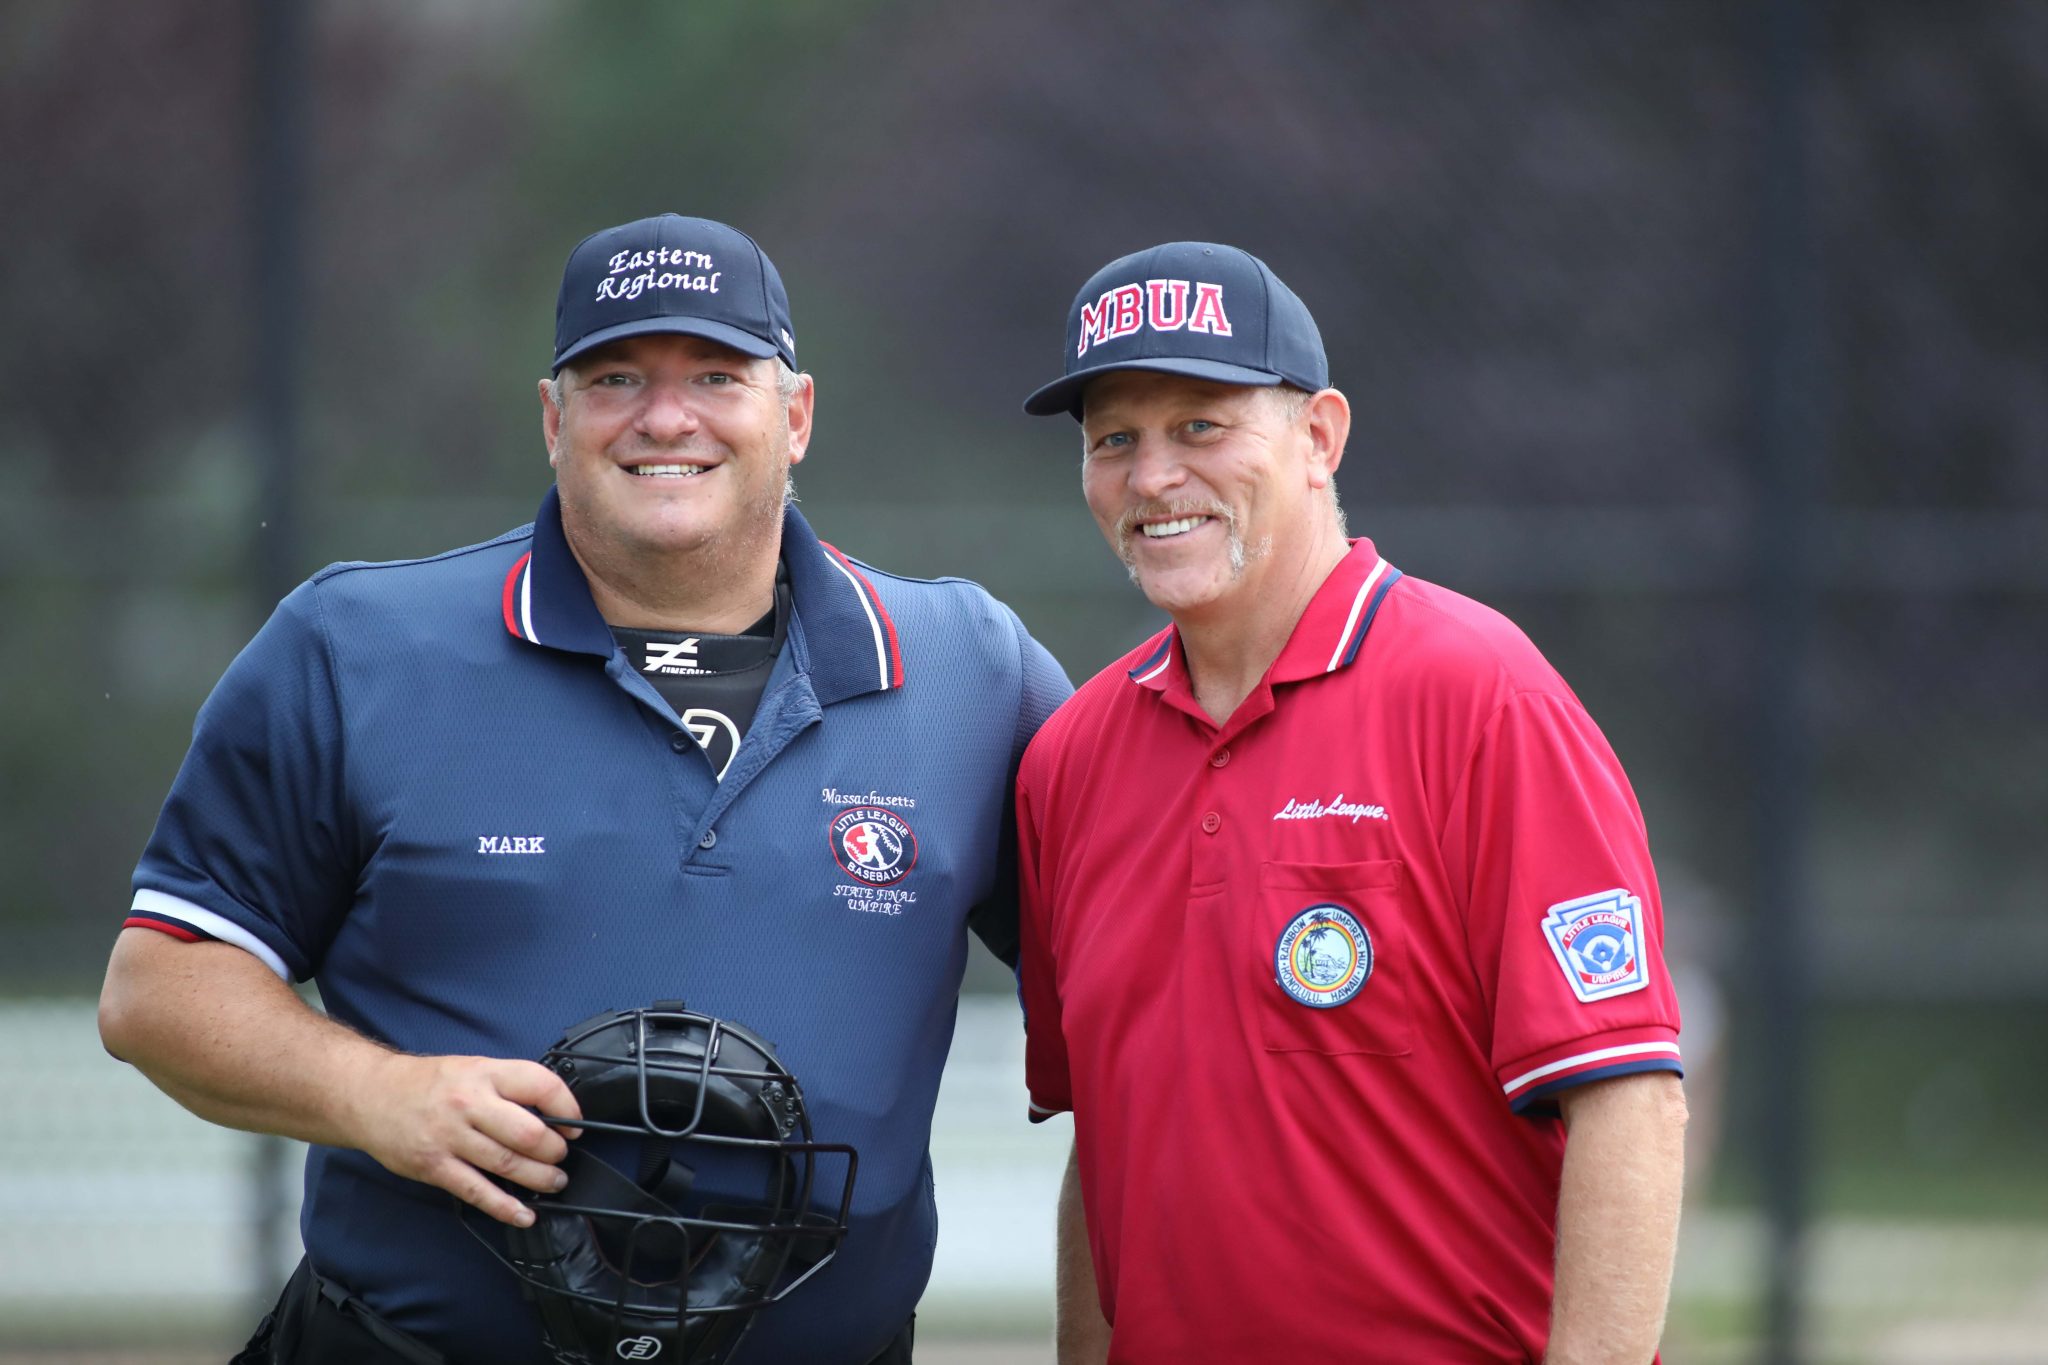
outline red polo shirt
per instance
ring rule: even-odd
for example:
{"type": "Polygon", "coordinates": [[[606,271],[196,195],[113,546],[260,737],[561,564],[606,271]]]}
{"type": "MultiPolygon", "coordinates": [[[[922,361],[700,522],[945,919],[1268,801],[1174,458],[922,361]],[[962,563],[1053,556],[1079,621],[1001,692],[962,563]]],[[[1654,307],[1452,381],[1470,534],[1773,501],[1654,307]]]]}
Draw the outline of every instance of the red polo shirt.
{"type": "Polygon", "coordinates": [[[1171,628],[1086,684],[1038,733],[1018,781],[1024,911],[1022,971],[1033,1117],[1074,1109],[1082,1186],[1113,1362],[1540,1360],[1547,1334],[1563,1131],[1552,1097],[1568,1085],[1641,1070],[1679,1070],[1677,1005],[1661,960],[1662,915],[1640,810],[1611,749],[1568,687],[1515,626],[1487,607],[1397,572],[1362,539],[1326,580],[1263,681],[1220,728],[1197,704],[1171,628]]]}

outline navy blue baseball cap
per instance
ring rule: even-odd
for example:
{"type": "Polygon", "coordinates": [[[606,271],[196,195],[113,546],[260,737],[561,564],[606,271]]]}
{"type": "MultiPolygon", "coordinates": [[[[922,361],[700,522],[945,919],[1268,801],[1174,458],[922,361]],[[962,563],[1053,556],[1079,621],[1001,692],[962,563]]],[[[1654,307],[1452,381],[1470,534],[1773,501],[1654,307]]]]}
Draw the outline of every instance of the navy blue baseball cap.
{"type": "Polygon", "coordinates": [[[761,248],[746,234],[716,221],[668,213],[596,232],[574,247],[565,266],[558,298],[553,372],[587,350],[620,338],[653,333],[674,333],[703,337],[760,359],[778,355],[795,369],[795,346],[786,292],[778,272],[761,248]]]}
{"type": "Polygon", "coordinates": [[[1092,276],[1074,299],[1066,325],[1065,376],[1036,390],[1023,403],[1028,415],[1081,414],[1083,390],[1090,380],[1117,369],[1151,370],[1238,385],[1273,386],[1285,382],[1314,393],[1328,386],[1328,365],[1319,331],[1306,306],[1262,261],[1237,247],[1203,242],[1171,242],[1117,259],[1092,276]]]}

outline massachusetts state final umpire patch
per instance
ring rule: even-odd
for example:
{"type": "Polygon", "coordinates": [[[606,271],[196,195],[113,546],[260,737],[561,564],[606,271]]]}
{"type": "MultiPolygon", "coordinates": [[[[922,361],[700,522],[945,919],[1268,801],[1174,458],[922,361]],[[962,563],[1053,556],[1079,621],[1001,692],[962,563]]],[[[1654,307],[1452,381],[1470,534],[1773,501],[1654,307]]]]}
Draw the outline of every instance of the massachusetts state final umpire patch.
{"type": "Polygon", "coordinates": [[[1277,942],[1274,961],[1276,980],[1291,998],[1313,1008],[1334,1008],[1354,998],[1373,972],[1373,952],[1369,935],[1361,923],[1342,906],[1324,903],[1305,908],[1289,922],[1277,942]]]}

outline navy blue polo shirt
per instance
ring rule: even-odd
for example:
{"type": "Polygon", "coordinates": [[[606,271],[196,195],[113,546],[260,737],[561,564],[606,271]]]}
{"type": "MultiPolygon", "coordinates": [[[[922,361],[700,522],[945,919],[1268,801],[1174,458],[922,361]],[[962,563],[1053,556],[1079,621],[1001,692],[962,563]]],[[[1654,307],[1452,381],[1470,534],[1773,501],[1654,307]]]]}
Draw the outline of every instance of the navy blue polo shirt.
{"type": "MultiPolygon", "coordinates": [[[[865,1363],[903,1326],[928,1280],[936,1225],[928,1147],[931,1113],[953,1027],[970,917],[991,941],[1015,948],[1011,782],[1025,744],[1071,687],[1009,609],[966,580],[917,581],[881,573],[822,543],[792,507],[782,528],[793,618],[753,722],[722,781],[649,681],[616,648],[564,539],[553,489],[532,526],[427,560],[330,566],[289,595],[216,686],[138,869],[129,924],[241,945],[288,979],[317,981],[326,1010],[368,1036],[407,1052],[537,1058],[565,1028],[599,1011],[668,999],[748,1025],[771,1040],[805,1092],[818,1140],[854,1144],[860,1156],[849,1235],[839,1256],[786,1302],[761,1314],[738,1359],[747,1362],[865,1363]],[[847,812],[887,810],[892,838],[848,840],[847,812]]],[[[512,1276],[462,1229],[445,1192],[394,1176],[361,1152],[315,1147],[308,1158],[302,1234],[315,1266],[459,1362],[543,1362],[538,1330],[512,1276]]]]}

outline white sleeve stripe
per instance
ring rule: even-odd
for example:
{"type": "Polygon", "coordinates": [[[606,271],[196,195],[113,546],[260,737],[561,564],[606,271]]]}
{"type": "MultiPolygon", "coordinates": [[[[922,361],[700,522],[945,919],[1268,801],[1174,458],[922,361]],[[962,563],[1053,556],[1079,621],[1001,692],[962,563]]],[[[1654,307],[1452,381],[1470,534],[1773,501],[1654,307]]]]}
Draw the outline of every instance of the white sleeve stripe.
{"type": "Polygon", "coordinates": [[[1624,1045],[1587,1052],[1563,1059],[1532,1070],[1506,1083],[1504,1092],[1510,1095],[1536,1080],[1589,1063],[1631,1057],[1665,1054],[1679,1056],[1680,1050],[1676,1043],[1649,1043],[1624,1045]]]}
{"type": "Polygon", "coordinates": [[[878,669],[881,689],[888,690],[890,686],[889,659],[883,632],[868,598],[859,581],[850,570],[840,563],[837,557],[828,550],[826,554],[827,562],[847,579],[862,607],[870,627],[878,658],[878,669]]]}
{"type": "Polygon", "coordinates": [[[180,921],[211,938],[237,946],[252,954],[288,984],[292,981],[291,974],[275,951],[248,930],[218,914],[178,897],[151,889],[137,889],[131,910],[156,914],[180,921]]]}
{"type": "Polygon", "coordinates": [[[1043,1115],[1052,1115],[1067,1111],[1062,1109],[1045,1107],[1034,1101],[1029,1101],[1029,1106],[1032,1113],[1043,1115]]]}

